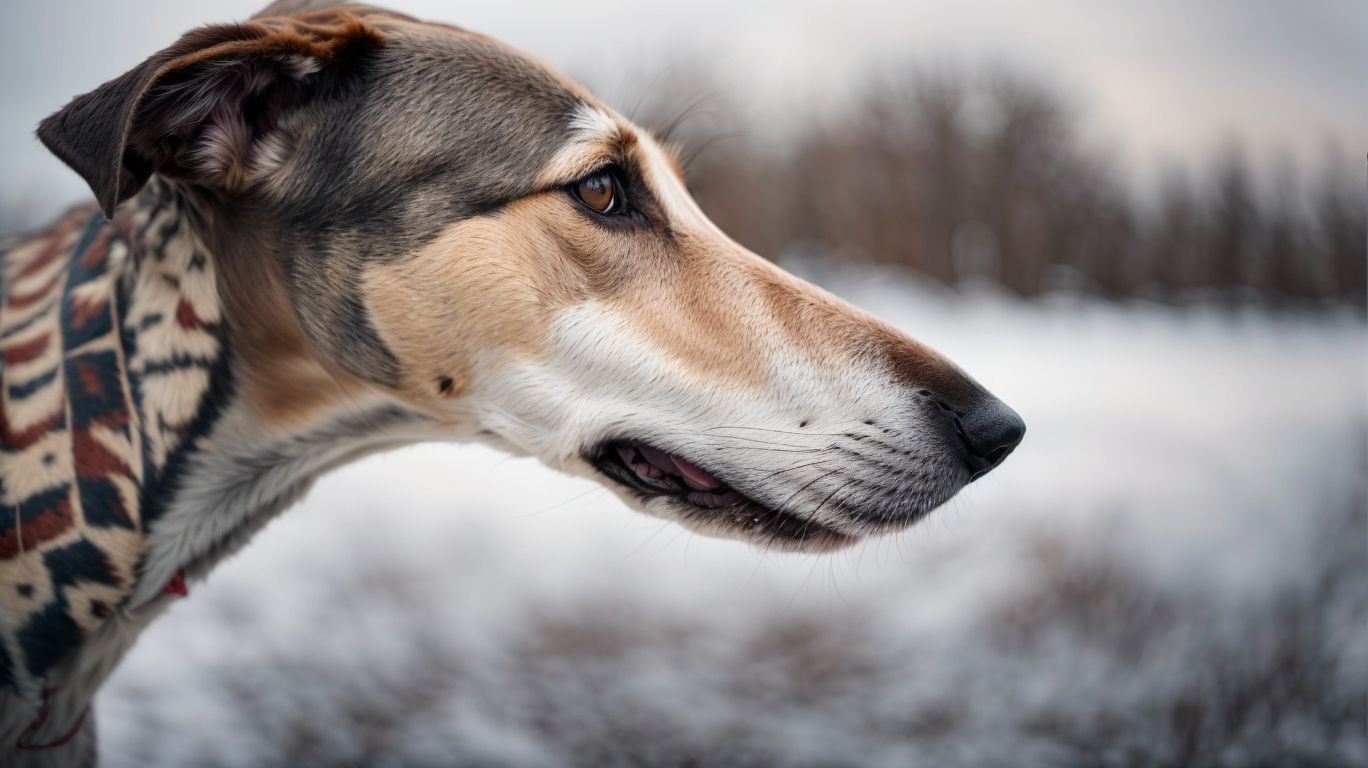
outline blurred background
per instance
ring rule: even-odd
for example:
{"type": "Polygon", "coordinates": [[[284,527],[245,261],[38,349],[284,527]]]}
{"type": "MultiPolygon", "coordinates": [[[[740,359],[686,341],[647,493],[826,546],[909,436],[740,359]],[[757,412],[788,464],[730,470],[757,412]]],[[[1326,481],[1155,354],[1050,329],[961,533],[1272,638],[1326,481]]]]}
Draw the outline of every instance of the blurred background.
{"type": "MultiPolygon", "coordinates": [[[[103,759],[113,766],[434,765],[1363,765],[1368,759],[1368,332],[1365,322],[1368,154],[1368,6],[1360,2],[933,3],[929,2],[455,3],[394,0],[391,8],[489,33],[547,60],[679,146],[702,207],[738,241],[896,324],[954,359],[1024,415],[1030,432],[1012,459],[911,531],[826,557],[784,555],[698,536],[629,512],[597,486],[479,448],[429,445],[392,452],[336,472],[150,629],[100,696],[103,759]]],[[[195,24],[245,19],[264,2],[10,2],[0,16],[0,233],[38,225],[89,192],[32,137],[35,124],[71,97],[127,70],[195,24]]]]}

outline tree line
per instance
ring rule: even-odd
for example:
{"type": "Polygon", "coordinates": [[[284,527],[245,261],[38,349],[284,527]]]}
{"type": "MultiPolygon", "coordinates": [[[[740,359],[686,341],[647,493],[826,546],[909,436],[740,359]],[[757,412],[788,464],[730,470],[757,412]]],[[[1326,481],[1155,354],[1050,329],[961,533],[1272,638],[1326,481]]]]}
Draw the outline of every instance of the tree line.
{"type": "MultiPolygon", "coordinates": [[[[774,258],[804,247],[835,260],[900,265],[948,286],[987,281],[1026,297],[1064,290],[1117,298],[1140,297],[1176,303],[1219,302],[1299,306],[1348,303],[1363,307],[1367,289],[1365,165],[1327,163],[1310,173],[1285,162],[1268,174],[1234,143],[1197,170],[1167,168],[1153,191],[1138,193],[1119,162],[1081,139],[1079,118],[1058,95],[1035,82],[1000,71],[974,76],[907,70],[882,76],[847,98],[847,104],[782,127],[777,141],[770,126],[733,133],[717,119],[737,112],[714,104],[680,115],[648,104],[639,118],[684,148],[690,185],[706,211],[726,232],[757,252],[774,258]]],[[[659,91],[673,97],[682,90],[671,85],[659,91]]],[[[1344,153],[1327,146],[1327,159],[1344,153]]]]}

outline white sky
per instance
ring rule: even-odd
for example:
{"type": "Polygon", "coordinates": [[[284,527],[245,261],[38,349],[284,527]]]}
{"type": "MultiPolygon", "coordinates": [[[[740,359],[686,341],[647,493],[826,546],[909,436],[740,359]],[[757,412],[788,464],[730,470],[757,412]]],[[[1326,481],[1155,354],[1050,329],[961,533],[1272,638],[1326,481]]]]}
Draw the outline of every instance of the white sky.
{"type": "MultiPolygon", "coordinates": [[[[1212,148],[1238,136],[1251,154],[1268,159],[1279,154],[1310,168],[1326,162],[1327,141],[1339,142],[1335,162],[1363,165],[1368,143],[1368,1],[1330,0],[1304,3],[1164,0],[1104,3],[1058,0],[1024,2],[855,0],[828,2],[707,0],[658,4],[612,0],[453,3],[436,0],[395,0],[387,5],[417,16],[447,21],[497,36],[568,71],[622,91],[607,97],[636,93],[671,61],[693,53],[715,64],[756,115],[778,115],[795,106],[822,108],[859,72],[884,60],[936,66],[1001,65],[1056,84],[1086,119],[1086,136],[1132,168],[1149,169],[1154,159],[1191,162],[1208,156],[1212,148]]],[[[23,205],[44,216],[54,201],[76,200],[85,191],[79,179],[46,154],[31,134],[36,123],[71,97],[116,76],[196,24],[247,18],[265,0],[63,0],[7,0],[0,14],[0,152],[6,171],[0,179],[0,204],[23,205]]]]}

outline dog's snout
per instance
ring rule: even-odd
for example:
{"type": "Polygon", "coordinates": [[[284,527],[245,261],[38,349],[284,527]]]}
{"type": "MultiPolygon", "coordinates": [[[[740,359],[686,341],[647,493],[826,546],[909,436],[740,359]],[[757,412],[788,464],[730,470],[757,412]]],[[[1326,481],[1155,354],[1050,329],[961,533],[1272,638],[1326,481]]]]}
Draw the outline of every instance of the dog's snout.
{"type": "Polygon", "coordinates": [[[1015,411],[1004,403],[991,395],[984,394],[971,404],[958,411],[955,424],[958,435],[966,450],[966,460],[973,474],[972,479],[976,479],[986,474],[1000,464],[1023,439],[1025,432],[1025,423],[1015,411]]]}
{"type": "Polygon", "coordinates": [[[933,406],[939,413],[934,419],[948,432],[949,448],[957,451],[969,471],[972,482],[1001,464],[1023,439],[1026,425],[1018,414],[952,363],[931,350],[905,338],[893,336],[885,346],[885,354],[896,379],[914,391],[919,401],[933,406]]]}

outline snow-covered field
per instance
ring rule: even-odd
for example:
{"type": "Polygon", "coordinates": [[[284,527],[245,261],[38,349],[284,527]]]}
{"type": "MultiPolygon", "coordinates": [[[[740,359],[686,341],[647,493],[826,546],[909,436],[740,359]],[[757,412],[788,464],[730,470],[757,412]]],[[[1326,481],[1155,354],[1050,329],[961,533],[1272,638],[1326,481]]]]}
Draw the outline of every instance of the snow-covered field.
{"type": "Polygon", "coordinates": [[[425,446],[377,456],[331,476],[149,630],[99,698],[102,754],[111,766],[497,765],[900,766],[1368,764],[1368,530],[1365,520],[1368,432],[1368,331],[1359,317],[1235,315],[1059,300],[1031,306],[991,295],[943,296],[896,275],[867,273],[822,280],[835,290],[944,351],[1024,415],[1030,430],[1008,463],[911,531],[828,557],[783,555],[700,537],[627,511],[598,486],[475,447],[425,446]]]}

